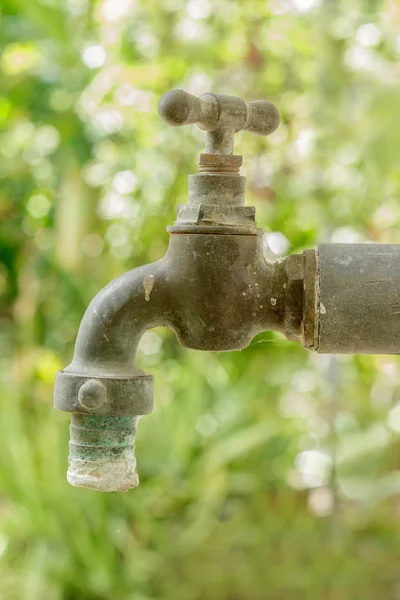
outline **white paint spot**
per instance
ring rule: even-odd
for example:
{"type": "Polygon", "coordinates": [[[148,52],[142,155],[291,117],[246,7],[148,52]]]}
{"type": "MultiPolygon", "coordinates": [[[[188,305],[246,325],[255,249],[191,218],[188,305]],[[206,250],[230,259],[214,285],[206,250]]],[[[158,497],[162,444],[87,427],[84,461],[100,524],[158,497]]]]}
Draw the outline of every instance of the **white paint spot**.
{"type": "Polygon", "coordinates": [[[143,281],[143,285],[145,292],[145,299],[147,303],[150,299],[150,295],[153,288],[155,279],[154,275],[149,275],[145,276],[143,281]]]}
{"type": "Polygon", "coordinates": [[[335,257],[334,260],[334,262],[343,266],[348,266],[352,261],[352,257],[348,256],[341,259],[339,257],[335,257]]]}
{"type": "Polygon", "coordinates": [[[277,301],[275,298],[271,298],[270,301],[272,306],[275,306],[277,301]]]}
{"type": "Polygon", "coordinates": [[[321,302],[320,304],[320,313],[323,314],[327,314],[325,313],[327,312],[325,307],[321,302]]]}

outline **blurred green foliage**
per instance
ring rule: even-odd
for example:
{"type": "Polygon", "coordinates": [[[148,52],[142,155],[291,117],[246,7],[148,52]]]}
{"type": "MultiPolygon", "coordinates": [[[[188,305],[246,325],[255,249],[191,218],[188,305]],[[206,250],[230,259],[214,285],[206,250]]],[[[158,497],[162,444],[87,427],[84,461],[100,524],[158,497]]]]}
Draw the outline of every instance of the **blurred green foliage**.
{"type": "Polygon", "coordinates": [[[400,110],[400,6],[396,0],[159,0],[66,0],[3,0],[0,6],[0,382],[0,600],[287,600],[295,597],[309,600],[400,599],[399,491],[400,487],[400,374],[397,358],[316,356],[274,334],[263,334],[241,353],[215,354],[182,350],[170,332],[158,329],[144,335],[138,362],[155,376],[155,412],[141,421],[136,439],[140,487],[127,494],[105,494],[69,487],[65,478],[68,449],[68,415],[52,410],[52,389],[55,372],[70,361],[79,321],[93,295],[120,272],[161,258],[169,240],[164,228],[174,220],[176,204],[186,202],[186,175],[195,171],[196,154],[202,149],[203,135],[194,128],[169,129],[157,117],[158,96],[177,86],[196,94],[211,91],[272,100],[281,109],[282,125],[268,140],[240,133],[235,151],[244,154],[248,203],[257,206],[258,222],[283,251],[295,252],[321,241],[400,242],[400,110]]]}

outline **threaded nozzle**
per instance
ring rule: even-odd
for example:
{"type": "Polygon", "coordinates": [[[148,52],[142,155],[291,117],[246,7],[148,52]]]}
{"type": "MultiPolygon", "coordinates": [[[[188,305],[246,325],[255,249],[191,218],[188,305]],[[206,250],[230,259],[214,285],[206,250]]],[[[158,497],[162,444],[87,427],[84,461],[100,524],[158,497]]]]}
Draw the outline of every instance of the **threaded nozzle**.
{"type": "Polygon", "coordinates": [[[124,416],[114,417],[75,413],[71,413],[69,466],[67,477],[69,483],[74,486],[79,486],[105,492],[118,491],[127,491],[140,483],[136,471],[136,459],[134,453],[134,444],[137,424],[140,417],[124,416]]]}

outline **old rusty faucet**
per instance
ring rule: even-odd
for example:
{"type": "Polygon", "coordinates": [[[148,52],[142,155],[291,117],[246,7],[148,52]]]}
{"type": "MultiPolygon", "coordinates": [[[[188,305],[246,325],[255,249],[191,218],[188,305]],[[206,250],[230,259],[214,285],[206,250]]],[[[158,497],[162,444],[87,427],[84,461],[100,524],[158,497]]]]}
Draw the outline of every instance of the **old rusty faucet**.
{"type": "Polygon", "coordinates": [[[209,93],[197,98],[179,89],[165,93],[159,103],[159,115],[171,126],[194,124],[206,132],[206,152],[200,155],[199,173],[189,176],[188,204],[179,206],[175,224],[168,228],[170,239],[167,254],[158,262],[129,271],[110,283],[92,301],[82,319],[71,364],[57,374],[54,402],[57,409],[71,413],[68,481],[73,485],[104,491],[125,491],[138,485],[134,447],[136,429],[140,416],[150,413],[153,407],[153,377],[140,369],[135,362],[136,349],[145,330],[158,326],[170,327],[183,347],[206,351],[230,351],[244,349],[259,332],[270,330],[282,332],[291,340],[300,341],[304,347],[326,353],[355,352],[396,353],[400,324],[400,253],[396,245],[350,244],[320,244],[317,249],[274,261],[264,258],[263,231],[256,226],[254,207],[245,207],[245,178],[239,174],[242,157],[233,154],[234,134],[243,129],[259,135],[270,135],[279,125],[279,111],[268,101],[243,102],[240,98],[209,93]]]}

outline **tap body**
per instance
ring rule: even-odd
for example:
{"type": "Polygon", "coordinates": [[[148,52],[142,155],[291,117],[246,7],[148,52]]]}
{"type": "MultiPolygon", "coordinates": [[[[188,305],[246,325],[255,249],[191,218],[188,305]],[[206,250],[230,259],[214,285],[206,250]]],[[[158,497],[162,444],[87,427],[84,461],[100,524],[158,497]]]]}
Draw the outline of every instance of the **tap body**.
{"type": "Polygon", "coordinates": [[[72,413],[70,452],[68,478],[70,483],[104,491],[123,491],[138,484],[133,446],[139,416],[151,413],[153,406],[153,377],[140,369],[135,361],[137,347],[144,332],[153,327],[165,326],[173,330],[182,346],[190,349],[210,351],[233,351],[245,348],[259,332],[270,330],[277,331],[319,353],[399,353],[398,340],[400,333],[400,245],[380,244],[322,244],[313,250],[272,262],[265,258],[262,230],[250,235],[219,233],[171,233],[168,251],[160,261],[125,273],[109,284],[93,300],[82,319],[72,363],[57,375],[55,391],[55,407],[72,413]]]}
{"type": "Polygon", "coordinates": [[[267,330],[285,331],[285,294],[288,284],[288,272],[282,262],[269,263],[264,256],[262,231],[252,234],[228,233],[225,228],[225,233],[171,232],[169,247],[165,256],[157,262],[125,273],[109,284],[93,299],[82,319],[71,364],[57,375],[55,391],[55,405],[57,409],[73,413],[68,479],[72,484],[104,490],[122,490],[137,485],[131,434],[136,429],[138,418],[153,409],[153,378],[138,367],[135,360],[137,347],[144,332],[156,326],[165,326],[173,330],[182,346],[192,349],[214,351],[229,351],[244,349],[259,332],[267,330]],[[131,440],[130,448],[125,439],[131,440]]]}

